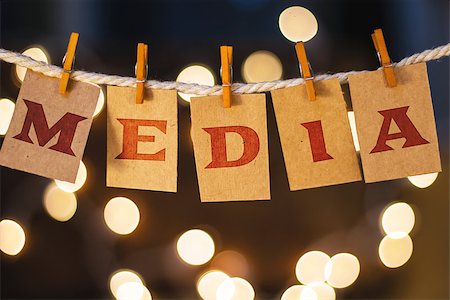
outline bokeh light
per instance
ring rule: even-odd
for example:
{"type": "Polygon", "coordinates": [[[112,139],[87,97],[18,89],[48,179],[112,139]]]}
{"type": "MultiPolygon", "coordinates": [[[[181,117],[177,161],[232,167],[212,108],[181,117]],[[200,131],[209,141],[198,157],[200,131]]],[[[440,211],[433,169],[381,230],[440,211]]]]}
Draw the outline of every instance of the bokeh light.
{"type": "Polygon", "coordinates": [[[4,135],[6,134],[13,116],[14,111],[15,107],[15,103],[9,99],[5,98],[1,98],[3,99],[0,99],[0,135],[4,135]]]}
{"type": "Polygon", "coordinates": [[[412,255],[413,251],[413,244],[412,240],[409,235],[404,236],[400,238],[393,238],[388,235],[381,240],[378,251],[380,259],[384,265],[390,268],[396,268],[401,266],[405,264],[409,260],[412,255]]]}
{"type": "Polygon", "coordinates": [[[105,102],[105,95],[104,91],[99,85],[95,84],[100,90],[100,91],[96,107],[94,112],[93,117],[95,117],[103,110],[105,102]]]}
{"type": "Polygon", "coordinates": [[[12,220],[8,219],[3,219],[5,220],[0,221],[0,250],[6,254],[14,256],[18,254],[23,248],[25,244],[25,233],[22,227],[16,222],[12,220]]]}
{"type": "Polygon", "coordinates": [[[401,238],[410,233],[414,226],[415,222],[415,215],[413,210],[411,206],[406,203],[402,202],[398,202],[390,205],[384,211],[382,215],[382,227],[385,233],[392,238],[401,238]]]}
{"type": "Polygon", "coordinates": [[[105,221],[108,227],[114,232],[118,234],[124,235],[129,234],[135,230],[139,223],[140,217],[139,209],[134,202],[127,198],[123,197],[115,197],[109,201],[105,207],[104,211],[104,215],[105,221]]]}
{"type": "MultiPolygon", "coordinates": [[[[190,83],[194,83],[203,85],[214,86],[215,82],[214,76],[210,69],[200,65],[192,65],[183,69],[179,74],[176,80],[178,82],[190,83]]],[[[191,97],[195,97],[195,95],[178,92],[179,96],[186,101],[190,103],[191,97]]]]}
{"type": "MultiPolygon", "coordinates": [[[[46,63],[50,63],[49,55],[48,55],[46,50],[44,48],[40,47],[30,47],[22,52],[22,54],[30,57],[37,61],[41,61],[46,63]]],[[[19,82],[23,82],[27,70],[28,69],[17,65],[15,65],[15,70],[16,76],[19,81],[19,82]]]]}
{"type": "Polygon", "coordinates": [[[325,282],[325,269],[330,260],[329,256],[323,252],[319,251],[310,251],[301,256],[296,265],[295,271],[297,278],[301,283],[306,284],[310,284],[316,282],[325,282]]]}
{"type": "Polygon", "coordinates": [[[221,271],[213,270],[207,272],[201,276],[197,283],[197,290],[201,298],[205,300],[216,300],[216,296],[218,287],[226,280],[230,278],[227,274],[221,271]]]}
{"type": "Polygon", "coordinates": [[[71,192],[67,192],[59,188],[56,184],[52,182],[45,190],[43,200],[45,209],[49,215],[53,218],[58,221],[64,222],[70,220],[76,212],[77,208],[77,199],[75,195],[71,192]]]}
{"type": "Polygon", "coordinates": [[[65,182],[66,181],[55,180],[56,185],[62,190],[68,192],[75,192],[79,190],[84,184],[86,182],[87,176],[87,170],[85,165],[81,160],[80,163],[77,174],[76,178],[75,183],[65,182]]]}
{"type": "Polygon", "coordinates": [[[331,286],[326,283],[315,283],[308,285],[308,286],[313,289],[315,293],[318,300],[334,300],[336,299],[336,295],[335,290],[331,286]]]}
{"type": "Polygon", "coordinates": [[[117,300],[151,300],[152,298],[150,291],[142,284],[137,282],[127,282],[121,285],[120,285],[118,289],[117,290],[117,300]]]}
{"type": "Polygon", "coordinates": [[[221,270],[228,274],[232,274],[239,277],[247,277],[249,272],[249,268],[247,260],[243,255],[238,252],[231,250],[226,250],[221,252],[214,256],[213,260],[211,262],[211,268],[221,270]]]}
{"type": "Polygon", "coordinates": [[[357,132],[356,125],[355,116],[353,111],[348,111],[348,117],[352,134],[355,149],[357,152],[360,151],[360,147],[357,132]]]}
{"type": "Polygon", "coordinates": [[[114,272],[109,281],[110,290],[114,297],[118,299],[118,288],[127,283],[137,283],[141,285],[144,285],[143,281],[138,273],[132,270],[126,269],[122,269],[115,272],[114,272]]]}
{"type": "Polygon", "coordinates": [[[409,176],[408,179],[413,185],[419,188],[426,188],[430,186],[434,183],[438,176],[438,173],[429,173],[431,174],[426,174],[413,176],[409,176]]]}
{"type": "Polygon", "coordinates": [[[283,73],[283,69],[282,64],[279,58],[273,53],[265,50],[261,50],[253,53],[245,60],[242,66],[242,76],[245,82],[251,83],[277,80],[281,79],[283,73]]]}
{"type": "Polygon", "coordinates": [[[294,285],[285,290],[281,297],[281,300],[319,300],[318,296],[312,287],[307,286],[303,285],[294,285]]]}
{"type": "Polygon", "coordinates": [[[333,256],[327,264],[325,272],[326,274],[327,283],[331,286],[335,288],[344,288],[350,286],[356,280],[359,275],[360,271],[360,265],[358,259],[354,255],[347,253],[340,253],[333,256]]]}
{"type": "Polygon", "coordinates": [[[221,283],[217,289],[216,298],[218,300],[253,300],[255,297],[255,292],[251,284],[246,280],[242,278],[237,277],[233,277],[225,280],[221,283]]]}
{"type": "Polygon", "coordinates": [[[289,40],[293,42],[298,42],[302,41],[305,42],[313,38],[317,34],[318,28],[318,23],[315,17],[312,12],[307,9],[303,7],[297,6],[293,6],[286,9],[280,14],[279,19],[279,27],[283,35],[289,40]]]}
{"type": "Polygon", "coordinates": [[[210,260],[213,256],[215,251],[215,247],[214,242],[212,238],[209,234],[202,230],[196,229],[191,230],[187,231],[180,236],[177,242],[177,252],[180,258],[187,263],[193,265],[200,265],[204,264],[210,260]]]}

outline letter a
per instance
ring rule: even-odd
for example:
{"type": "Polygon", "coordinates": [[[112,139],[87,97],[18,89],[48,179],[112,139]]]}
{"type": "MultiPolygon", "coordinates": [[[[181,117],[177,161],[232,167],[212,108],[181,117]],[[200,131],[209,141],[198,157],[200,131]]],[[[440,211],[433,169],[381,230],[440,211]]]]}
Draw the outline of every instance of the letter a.
{"type": "Polygon", "coordinates": [[[78,123],[88,118],[70,113],[66,113],[61,119],[50,128],[49,127],[41,104],[23,99],[28,109],[21,133],[12,138],[33,144],[33,142],[29,136],[29,132],[33,123],[38,142],[41,147],[46,145],[51,139],[59,133],[59,136],[56,144],[48,148],[54,150],[73,156],[75,155],[71,148],[75,133],[78,123]]]}
{"type": "Polygon", "coordinates": [[[230,126],[226,127],[203,128],[203,130],[210,134],[211,138],[212,160],[207,166],[206,168],[218,168],[235,167],[245,165],[254,160],[259,152],[260,146],[259,138],[256,132],[251,128],[243,126],[230,126]],[[226,141],[226,133],[230,133],[233,132],[239,134],[243,141],[244,150],[242,155],[239,159],[231,161],[227,160],[226,141]]]}
{"type": "Polygon", "coordinates": [[[405,138],[406,140],[402,148],[411,147],[430,143],[422,137],[412,122],[407,115],[408,106],[393,109],[385,110],[379,112],[384,118],[376,145],[370,153],[374,153],[392,150],[394,149],[385,143],[389,140],[393,140],[401,138],[405,138]],[[389,134],[390,125],[392,120],[395,122],[400,130],[400,132],[389,134]]]}
{"type": "Polygon", "coordinates": [[[149,126],[155,127],[165,134],[166,132],[167,121],[155,120],[146,120],[124,119],[116,119],[124,126],[123,135],[123,151],[115,158],[118,159],[147,160],[164,161],[166,149],[163,149],[153,154],[148,154],[138,153],[138,142],[155,142],[155,136],[151,136],[139,135],[138,132],[140,126],[149,126]]]}
{"type": "Polygon", "coordinates": [[[313,161],[316,162],[333,159],[333,157],[327,153],[326,149],[321,121],[313,121],[300,124],[307,129],[309,137],[313,161]]]}

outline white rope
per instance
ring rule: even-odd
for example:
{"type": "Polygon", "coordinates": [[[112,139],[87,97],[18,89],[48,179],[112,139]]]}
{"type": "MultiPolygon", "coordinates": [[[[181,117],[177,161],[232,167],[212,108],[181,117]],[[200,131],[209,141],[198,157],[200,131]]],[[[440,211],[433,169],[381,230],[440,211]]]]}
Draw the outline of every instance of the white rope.
{"type": "MultiPolygon", "coordinates": [[[[60,78],[63,71],[61,67],[37,61],[25,55],[0,48],[0,60],[23,67],[27,68],[39,73],[52,77],[60,78]]],[[[149,80],[145,84],[146,88],[171,90],[174,89],[184,93],[198,95],[219,95],[223,92],[221,85],[210,86],[195,84],[190,84],[181,82],[149,80]]],[[[135,77],[126,77],[81,71],[74,71],[71,75],[71,79],[74,80],[102,85],[109,85],[135,87],[136,83],[135,77]]],[[[278,89],[295,86],[303,83],[303,78],[296,78],[294,79],[282,80],[244,84],[245,83],[235,83],[231,86],[234,94],[248,94],[260,92],[265,92],[278,89]]],[[[404,66],[439,59],[443,57],[450,56],[450,43],[433,49],[429,49],[406,58],[392,65],[396,66],[404,66]]],[[[339,79],[341,83],[346,83],[349,75],[368,71],[351,71],[332,74],[323,74],[315,76],[315,80],[322,80],[335,78],[339,79]]]]}

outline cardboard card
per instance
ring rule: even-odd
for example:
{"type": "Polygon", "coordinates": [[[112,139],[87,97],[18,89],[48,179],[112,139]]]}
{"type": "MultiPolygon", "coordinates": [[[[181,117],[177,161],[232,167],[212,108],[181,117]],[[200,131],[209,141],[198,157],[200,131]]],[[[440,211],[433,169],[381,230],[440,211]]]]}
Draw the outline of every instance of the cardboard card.
{"type": "Polygon", "coordinates": [[[192,98],[191,105],[191,116],[192,124],[191,135],[193,143],[201,201],[208,202],[243,200],[265,200],[270,199],[270,184],[266,114],[266,102],[264,94],[251,94],[249,95],[232,95],[232,108],[224,108],[222,96],[216,96],[192,98]]]}

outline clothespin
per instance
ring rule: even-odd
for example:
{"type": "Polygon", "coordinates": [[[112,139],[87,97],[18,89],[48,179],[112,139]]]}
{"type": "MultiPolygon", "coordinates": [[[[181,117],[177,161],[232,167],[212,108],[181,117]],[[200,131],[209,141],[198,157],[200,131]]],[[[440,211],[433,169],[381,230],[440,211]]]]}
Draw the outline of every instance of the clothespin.
{"type": "Polygon", "coordinates": [[[75,58],[75,53],[78,40],[79,34],[75,32],[72,32],[70,37],[68,46],[67,51],[63,59],[63,70],[64,68],[60,82],[59,90],[60,94],[66,94],[69,79],[72,72],[74,62],[75,58]]]}
{"type": "Polygon", "coordinates": [[[145,82],[147,78],[148,68],[148,63],[147,65],[148,57],[148,45],[143,43],[138,43],[137,50],[137,54],[136,77],[136,104],[142,104],[143,102],[145,90],[145,82]]]}
{"type": "Polygon", "coordinates": [[[232,72],[232,46],[220,46],[221,62],[221,75],[222,79],[223,97],[223,104],[225,108],[231,108],[231,98],[232,72]]]}
{"type": "Polygon", "coordinates": [[[310,65],[307,58],[305,49],[304,44],[303,42],[297,42],[295,45],[296,52],[300,65],[301,76],[302,76],[305,81],[307,94],[310,101],[312,101],[316,100],[316,95],[314,86],[313,82],[314,78],[311,71],[310,65]]]}
{"type": "Polygon", "coordinates": [[[378,55],[380,63],[382,67],[387,83],[389,87],[395,87],[397,84],[397,82],[391,60],[388,53],[384,37],[381,29],[376,29],[372,35],[372,39],[378,55]]]}

